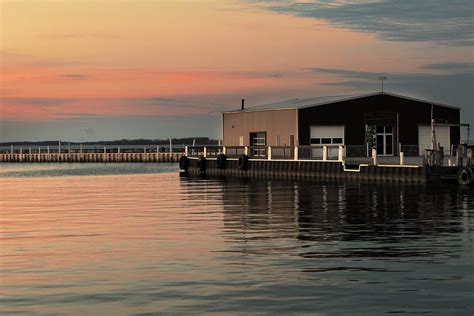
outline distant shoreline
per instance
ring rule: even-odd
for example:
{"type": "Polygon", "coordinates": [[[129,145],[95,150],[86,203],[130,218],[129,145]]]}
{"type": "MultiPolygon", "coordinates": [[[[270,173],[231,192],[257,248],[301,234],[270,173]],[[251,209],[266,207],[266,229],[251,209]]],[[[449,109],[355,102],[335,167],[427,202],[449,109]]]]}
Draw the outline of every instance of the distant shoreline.
{"type": "MultiPolygon", "coordinates": [[[[169,139],[120,139],[122,140],[102,141],[86,141],[82,142],[74,141],[61,140],[33,141],[22,141],[4,142],[0,142],[0,147],[3,146],[55,146],[59,144],[59,142],[64,145],[102,145],[100,146],[109,145],[169,145],[170,141],[169,139]]],[[[193,143],[197,145],[218,145],[218,140],[207,138],[209,137],[187,137],[185,138],[172,138],[171,141],[173,145],[192,145],[193,143]]]]}

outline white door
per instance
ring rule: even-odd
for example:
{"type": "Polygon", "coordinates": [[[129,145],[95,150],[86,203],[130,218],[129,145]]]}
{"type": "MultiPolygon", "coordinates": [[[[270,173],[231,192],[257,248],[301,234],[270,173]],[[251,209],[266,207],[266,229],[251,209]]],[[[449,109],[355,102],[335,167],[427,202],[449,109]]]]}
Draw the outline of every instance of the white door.
{"type": "MultiPolygon", "coordinates": [[[[432,145],[431,126],[425,126],[419,125],[419,152],[420,156],[424,155],[425,149],[432,149],[432,145]]],[[[448,154],[450,151],[450,126],[435,126],[436,141],[440,146],[444,147],[445,154],[448,154]]]]}
{"type": "MultiPolygon", "coordinates": [[[[315,146],[328,145],[344,145],[344,126],[324,126],[321,125],[317,126],[310,126],[310,144],[315,146]]],[[[338,148],[334,148],[328,151],[328,157],[337,157],[338,153],[338,148]]],[[[312,155],[314,158],[320,155],[320,149],[314,149],[312,155]]]]}

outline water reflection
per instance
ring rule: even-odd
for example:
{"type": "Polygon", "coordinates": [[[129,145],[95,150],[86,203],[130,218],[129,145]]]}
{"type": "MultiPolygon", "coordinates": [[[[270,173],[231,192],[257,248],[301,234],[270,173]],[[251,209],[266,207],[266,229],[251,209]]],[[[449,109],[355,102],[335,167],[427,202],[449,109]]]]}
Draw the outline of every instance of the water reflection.
{"type": "MultiPolygon", "coordinates": [[[[244,252],[270,252],[297,249],[302,257],[311,258],[332,257],[336,258],[401,257],[422,257],[424,261],[439,255],[457,257],[459,253],[456,247],[432,247],[429,243],[430,238],[467,233],[470,234],[473,226],[471,217],[466,215],[466,209],[474,210],[474,196],[472,188],[463,188],[456,186],[424,186],[372,185],[353,183],[292,182],[277,180],[251,180],[221,179],[224,217],[224,225],[232,240],[238,243],[260,240],[272,240],[272,247],[238,247],[244,252]],[[344,247],[334,247],[335,242],[347,242],[344,247]],[[278,239],[286,241],[280,244],[276,243],[278,239]],[[364,245],[364,241],[370,242],[370,246],[364,245]],[[416,246],[411,247],[413,241],[417,241],[416,246]],[[331,247],[320,246],[333,243],[331,247]],[[420,246],[423,239],[427,242],[420,246]],[[292,239],[290,245],[288,239],[292,239]]],[[[187,179],[188,183],[195,180],[187,179]]]]}
{"type": "Polygon", "coordinates": [[[200,314],[318,314],[331,315],[349,314],[418,313],[466,314],[474,309],[472,298],[474,283],[472,253],[474,197],[472,188],[371,185],[352,183],[332,183],[192,178],[180,178],[176,171],[169,172],[166,166],[104,166],[97,164],[61,171],[66,167],[55,165],[48,167],[18,166],[17,175],[0,176],[0,314],[105,314],[109,315],[200,314]],[[132,174],[119,174],[122,167],[132,174]]]}

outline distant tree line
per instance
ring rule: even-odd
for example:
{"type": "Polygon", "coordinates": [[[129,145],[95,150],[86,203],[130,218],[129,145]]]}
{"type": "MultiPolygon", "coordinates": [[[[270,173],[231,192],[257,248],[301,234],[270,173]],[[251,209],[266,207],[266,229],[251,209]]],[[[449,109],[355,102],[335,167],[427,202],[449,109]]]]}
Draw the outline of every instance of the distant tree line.
{"type": "MultiPolygon", "coordinates": [[[[65,140],[61,140],[61,144],[66,144],[77,145],[81,144],[86,145],[169,145],[169,139],[120,139],[122,140],[105,141],[71,142],[65,140]]],[[[172,143],[178,145],[192,145],[194,141],[196,145],[218,145],[218,140],[213,139],[206,137],[187,137],[185,138],[172,138],[172,143]]],[[[49,141],[34,141],[12,142],[0,142],[0,146],[12,146],[10,145],[19,146],[53,146],[58,145],[59,140],[49,141]]]]}

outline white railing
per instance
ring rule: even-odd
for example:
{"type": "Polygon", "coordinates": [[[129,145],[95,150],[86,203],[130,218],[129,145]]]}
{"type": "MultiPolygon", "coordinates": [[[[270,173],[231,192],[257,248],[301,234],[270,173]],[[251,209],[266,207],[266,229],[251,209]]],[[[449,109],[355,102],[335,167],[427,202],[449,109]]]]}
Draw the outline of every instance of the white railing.
{"type": "Polygon", "coordinates": [[[220,154],[224,154],[230,158],[237,158],[242,155],[246,155],[253,159],[278,160],[317,160],[330,161],[328,160],[341,161],[345,159],[345,149],[343,145],[313,145],[311,146],[186,146],[185,150],[185,154],[190,157],[216,157],[220,154]]]}

